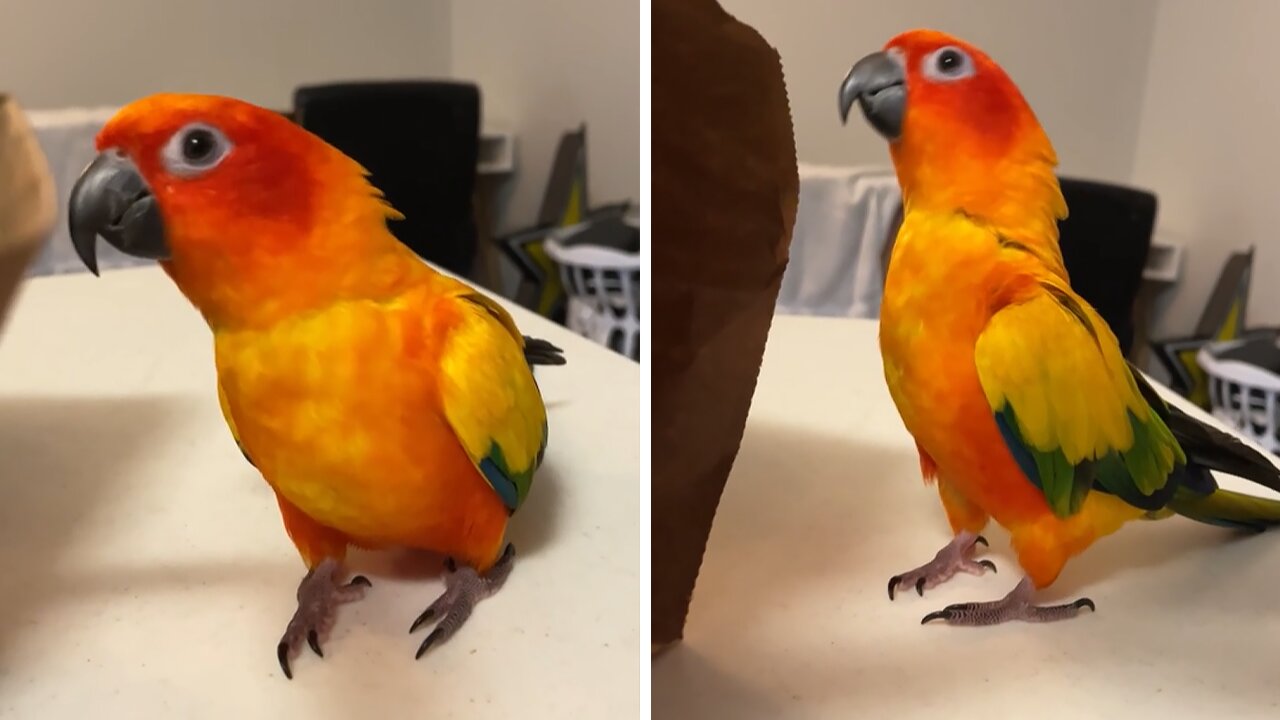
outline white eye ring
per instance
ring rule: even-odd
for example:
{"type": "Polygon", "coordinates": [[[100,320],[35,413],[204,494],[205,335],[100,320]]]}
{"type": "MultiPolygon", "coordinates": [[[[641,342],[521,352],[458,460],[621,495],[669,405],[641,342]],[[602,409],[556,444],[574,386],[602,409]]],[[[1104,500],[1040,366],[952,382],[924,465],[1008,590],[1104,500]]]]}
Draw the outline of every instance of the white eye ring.
{"type": "Polygon", "coordinates": [[[972,76],[975,71],[971,58],[962,49],[952,46],[944,46],[931,53],[924,58],[921,69],[922,73],[928,78],[935,81],[952,82],[972,76]]]}
{"type": "Polygon", "coordinates": [[[184,127],[174,134],[165,145],[161,153],[163,164],[169,172],[180,177],[189,178],[198,176],[214,168],[228,155],[232,148],[232,144],[220,130],[213,126],[202,122],[194,122],[184,127]]]}

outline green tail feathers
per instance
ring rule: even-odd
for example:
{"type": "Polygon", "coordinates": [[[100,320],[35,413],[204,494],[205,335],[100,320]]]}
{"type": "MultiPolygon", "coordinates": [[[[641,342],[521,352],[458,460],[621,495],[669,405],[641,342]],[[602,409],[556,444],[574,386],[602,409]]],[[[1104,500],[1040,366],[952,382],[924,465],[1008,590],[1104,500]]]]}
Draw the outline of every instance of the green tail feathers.
{"type": "Polygon", "coordinates": [[[1168,503],[1168,508],[1178,514],[1197,521],[1223,527],[1260,532],[1274,526],[1280,526],[1280,501],[1272,500],[1221,489],[1205,495],[1180,487],[1168,503]]]}

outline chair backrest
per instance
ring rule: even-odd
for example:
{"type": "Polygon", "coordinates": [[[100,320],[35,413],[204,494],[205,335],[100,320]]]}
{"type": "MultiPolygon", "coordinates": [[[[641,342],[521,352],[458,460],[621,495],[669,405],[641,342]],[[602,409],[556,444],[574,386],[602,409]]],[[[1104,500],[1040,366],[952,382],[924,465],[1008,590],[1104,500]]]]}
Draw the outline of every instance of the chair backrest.
{"type": "Polygon", "coordinates": [[[1156,195],[1141,189],[1075,178],[1060,178],[1060,185],[1069,210],[1069,217],[1060,223],[1060,246],[1073,289],[1094,307],[1110,326],[1126,356],[1130,351],[1134,335],[1133,314],[1152,240],[1158,205],[1156,195]]]}
{"type": "Polygon", "coordinates": [[[421,257],[447,270],[465,276],[471,273],[476,251],[476,232],[473,203],[479,145],[480,93],[475,84],[443,81],[389,81],[327,84],[297,88],[294,97],[294,120],[359,162],[371,172],[371,180],[406,219],[390,223],[390,230],[421,257]]]}

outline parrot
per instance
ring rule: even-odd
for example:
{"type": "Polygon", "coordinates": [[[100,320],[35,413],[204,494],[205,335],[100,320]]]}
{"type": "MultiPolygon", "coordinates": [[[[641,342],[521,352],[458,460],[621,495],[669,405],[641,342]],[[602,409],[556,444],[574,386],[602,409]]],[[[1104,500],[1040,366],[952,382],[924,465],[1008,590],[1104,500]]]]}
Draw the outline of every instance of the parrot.
{"type": "Polygon", "coordinates": [[[1056,605],[1036,605],[1036,593],[1053,584],[1068,561],[1133,520],[1161,520],[1175,515],[1237,531],[1258,532],[1280,524],[1280,502],[1220,488],[1211,471],[1221,471],[1280,492],[1280,470],[1257,450],[1168,403],[1124,356],[1107,322],[1072,287],[1058,243],[1058,222],[1068,215],[1056,174],[1057,154],[1032,109],[1005,71],[974,45],[935,29],[905,31],[851,66],[838,88],[838,110],[845,125],[855,103],[872,129],[886,140],[903,201],[903,216],[884,279],[878,334],[884,378],[893,402],[916,447],[924,482],[935,484],[953,537],[929,562],[890,579],[887,592],[913,587],[919,595],[962,572],[980,576],[997,569],[992,561],[975,559],[978,545],[989,545],[981,534],[991,520],[1006,530],[1023,577],[998,600],[950,604],[921,620],[965,627],[1066,620],[1097,609],[1091,597],[1056,605]]]}
{"type": "Polygon", "coordinates": [[[371,581],[358,575],[344,582],[347,548],[413,548],[445,556],[445,591],[411,624],[410,633],[438,620],[418,647],[416,658],[455,634],[479,602],[502,588],[513,567],[515,548],[504,541],[509,519],[525,501],[548,444],[547,412],[532,368],[566,363],[562,350],[546,340],[524,336],[503,306],[462,281],[435,270],[393,235],[387,223],[401,218],[359,163],[281,114],[225,95],[158,93],[120,107],[96,135],[96,156],[74,183],[68,203],[69,234],[80,260],[97,276],[97,238],[134,257],[155,260],[212,331],[217,398],[226,425],[239,450],[273,490],[286,532],[307,568],[296,591],[298,605],[275,651],[287,679],[304,641],[322,658],[321,638],[332,626],[339,606],[362,598],[371,581]]]}

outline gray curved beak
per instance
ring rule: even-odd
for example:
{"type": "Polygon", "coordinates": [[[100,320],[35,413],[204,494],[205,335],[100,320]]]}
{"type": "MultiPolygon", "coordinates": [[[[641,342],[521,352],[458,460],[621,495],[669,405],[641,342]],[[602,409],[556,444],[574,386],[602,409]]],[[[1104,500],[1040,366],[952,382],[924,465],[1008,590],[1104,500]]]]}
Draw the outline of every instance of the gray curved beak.
{"type": "Polygon", "coordinates": [[[879,134],[890,141],[896,140],[901,134],[906,105],[906,79],[904,70],[897,59],[886,52],[877,52],[863,58],[854,64],[840,87],[839,96],[839,107],[842,123],[847,123],[849,112],[855,101],[859,104],[866,119],[879,134]]]}
{"type": "Polygon", "coordinates": [[[100,236],[119,251],[136,257],[161,260],[170,257],[163,222],[151,190],[131,160],[118,150],[107,150],[102,153],[84,170],[71,191],[68,214],[70,234],[76,253],[88,269],[97,276],[96,239],[100,236]]]}

